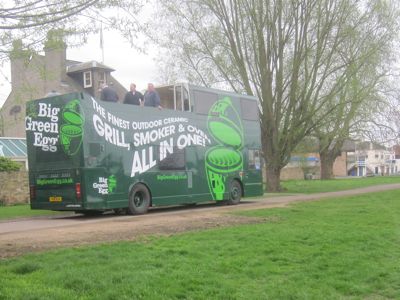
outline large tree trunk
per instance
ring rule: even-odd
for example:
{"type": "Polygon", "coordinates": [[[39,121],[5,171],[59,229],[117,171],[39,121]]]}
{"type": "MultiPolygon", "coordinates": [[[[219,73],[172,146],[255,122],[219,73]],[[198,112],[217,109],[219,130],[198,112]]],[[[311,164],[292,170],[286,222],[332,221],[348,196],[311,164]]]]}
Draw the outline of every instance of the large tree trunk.
{"type": "Polygon", "coordinates": [[[321,172],[321,179],[332,179],[333,177],[333,165],[335,160],[337,156],[335,152],[328,151],[324,151],[319,153],[320,154],[321,172]]]}
{"type": "Polygon", "coordinates": [[[275,167],[268,167],[266,168],[267,186],[267,191],[270,192],[281,192],[280,179],[281,168],[275,167]]]}

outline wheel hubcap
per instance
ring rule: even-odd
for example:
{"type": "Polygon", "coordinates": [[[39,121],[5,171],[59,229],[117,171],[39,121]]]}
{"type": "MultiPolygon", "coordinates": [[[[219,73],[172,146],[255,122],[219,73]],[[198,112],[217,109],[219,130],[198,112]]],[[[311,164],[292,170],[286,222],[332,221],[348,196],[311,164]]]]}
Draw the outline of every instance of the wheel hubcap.
{"type": "Polygon", "coordinates": [[[239,194],[238,188],[236,187],[235,186],[232,190],[231,194],[233,199],[237,199],[239,194]]]}
{"type": "Polygon", "coordinates": [[[137,207],[141,206],[143,203],[143,195],[140,193],[136,193],[134,197],[134,205],[137,207]]]}

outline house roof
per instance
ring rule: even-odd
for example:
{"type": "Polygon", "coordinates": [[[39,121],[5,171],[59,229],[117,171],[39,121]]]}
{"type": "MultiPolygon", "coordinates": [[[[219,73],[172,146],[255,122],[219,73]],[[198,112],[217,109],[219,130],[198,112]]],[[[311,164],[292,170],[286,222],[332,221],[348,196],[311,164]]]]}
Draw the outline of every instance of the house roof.
{"type": "Polygon", "coordinates": [[[73,73],[80,72],[91,69],[95,68],[102,69],[106,70],[111,72],[115,70],[103,64],[93,60],[93,61],[77,63],[72,65],[67,66],[67,74],[71,74],[73,73]]]}
{"type": "Polygon", "coordinates": [[[345,140],[342,146],[341,150],[345,152],[354,152],[355,150],[355,141],[351,140],[345,140]]]}
{"type": "Polygon", "coordinates": [[[13,158],[27,157],[27,152],[26,139],[24,138],[2,137],[0,137],[0,156],[4,157],[13,158]]]}
{"type": "Polygon", "coordinates": [[[386,150],[386,147],[375,142],[363,141],[364,142],[360,142],[356,143],[356,146],[357,150],[386,150]]]}

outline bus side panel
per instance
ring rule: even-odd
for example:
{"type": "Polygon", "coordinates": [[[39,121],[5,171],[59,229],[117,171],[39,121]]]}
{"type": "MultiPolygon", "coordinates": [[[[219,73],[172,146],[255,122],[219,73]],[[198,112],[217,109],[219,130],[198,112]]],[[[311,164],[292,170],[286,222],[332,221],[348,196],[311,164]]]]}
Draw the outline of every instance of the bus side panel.
{"type": "Polygon", "coordinates": [[[93,210],[104,210],[108,208],[106,199],[108,192],[108,176],[103,168],[83,168],[82,172],[84,191],[84,198],[85,200],[84,205],[84,209],[93,210]]]}

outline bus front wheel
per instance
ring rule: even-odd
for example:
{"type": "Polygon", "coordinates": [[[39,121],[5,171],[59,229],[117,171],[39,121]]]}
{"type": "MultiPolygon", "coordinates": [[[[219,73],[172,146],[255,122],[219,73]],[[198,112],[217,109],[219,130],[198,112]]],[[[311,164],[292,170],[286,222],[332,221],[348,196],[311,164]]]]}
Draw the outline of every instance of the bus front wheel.
{"type": "Polygon", "coordinates": [[[239,203],[241,199],[242,193],[242,187],[239,181],[237,180],[233,180],[231,183],[229,193],[229,199],[227,200],[227,204],[230,205],[235,205],[239,203]]]}
{"type": "Polygon", "coordinates": [[[142,184],[138,184],[133,187],[130,194],[129,199],[128,213],[134,215],[143,214],[147,213],[148,209],[150,205],[150,193],[146,186],[142,184]]]}

